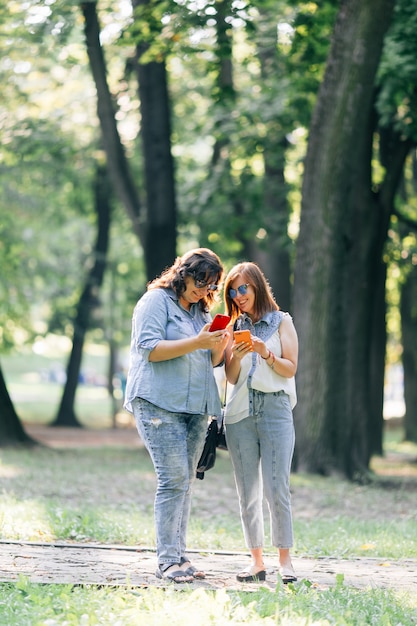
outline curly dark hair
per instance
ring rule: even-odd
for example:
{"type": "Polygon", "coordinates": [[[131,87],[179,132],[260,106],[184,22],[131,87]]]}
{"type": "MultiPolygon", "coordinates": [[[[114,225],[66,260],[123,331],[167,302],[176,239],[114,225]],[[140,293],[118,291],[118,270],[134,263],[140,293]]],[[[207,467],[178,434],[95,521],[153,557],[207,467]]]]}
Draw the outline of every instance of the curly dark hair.
{"type": "MultiPolygon", "coordinates": [[[[177,257],[172,266],[163,271],[161,275],[148,283],[147,289],[162,288],[170,288],[174,290],[178,296],[182,295],[186,288],[185,277],[190,276],[198,280],[203,280],[209,283],[219,285],[223,277],[223,266],[218,256],[212,250],[205,248],[197,248],[189,251],[180,257],[177,257]]],[[[213,305],[218,298],[219,291],[208,291],[202,299],[198,303],[201,310],[208,311],[213,305]]]]}

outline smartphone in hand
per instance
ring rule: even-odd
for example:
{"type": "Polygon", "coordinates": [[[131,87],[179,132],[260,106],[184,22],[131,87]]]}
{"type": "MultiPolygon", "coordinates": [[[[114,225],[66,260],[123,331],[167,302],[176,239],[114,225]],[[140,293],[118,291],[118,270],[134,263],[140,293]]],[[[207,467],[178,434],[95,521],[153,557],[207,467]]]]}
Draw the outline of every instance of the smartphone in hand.
{"type": "Polygon", "coordinates": [[[216,314],[208,330],[211,332],[213,331],[224,330],[227,326],[230,321],[230,316],[221,314],[216,314]]]}
{"type": "Polygon", "coordinates": [[[251,334],[249,330],[237,330],[235,331],[234,332],[234,339],[236,343],[244,342],[250,346],[253,351],[253,346],[251,338],[251,334]]]}

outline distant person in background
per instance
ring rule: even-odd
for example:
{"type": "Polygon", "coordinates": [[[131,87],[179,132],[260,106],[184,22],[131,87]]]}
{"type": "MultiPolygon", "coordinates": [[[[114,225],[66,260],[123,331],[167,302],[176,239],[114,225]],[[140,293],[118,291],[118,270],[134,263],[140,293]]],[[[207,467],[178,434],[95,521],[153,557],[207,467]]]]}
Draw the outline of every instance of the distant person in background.
{"type": "Polygon", "coordinates": [[[208,332],[211,319],[209,310],[213,306],[218,287],[224,273],[220,258],[209,249],[199,247],[176,259],[175,263],[149,284],[146,292],[137,303],[133,316],[130,358],[124,407],[133,412],[139,433],[152,459],[157,477],[157,487],[154,506],[158,565],[155,576],[179,583],[191,582],[195,578],[204,578],[206,574],[193,566],[186,554],[186,537],[191,505],[191,488],[196,475],[196,469],[203,449],[209,416],[221,416],[221,406],[213,369],[223,361],[225,348],[229,337],[228,331],[208,332]]]}
{"type": "Polygon", "coordinates": [[[228,387],[225,417],[227,443],[234,470],[245,540],[252,556],[252,566],[237,575],[237,580],[244,583],[266,579],[266,573],[263,557],[264,535],[263,506],[263,493],[269,506],[272,543],[279,550],[279,572],[284,583],[297,581],[289,551],[293,544],[293,530],[289,480],[295,441],[292,409],[296,403],[295,375],[298,361],[298,338],[290,315],[279,310],[265,276],[256,264],[247,262],[238,264],[230,270],[225,281],[225,298],[227,312],[231,317],[234,330],[250,330],[251,345],[231,337],[226,352],[226,372],[228,387]]]}

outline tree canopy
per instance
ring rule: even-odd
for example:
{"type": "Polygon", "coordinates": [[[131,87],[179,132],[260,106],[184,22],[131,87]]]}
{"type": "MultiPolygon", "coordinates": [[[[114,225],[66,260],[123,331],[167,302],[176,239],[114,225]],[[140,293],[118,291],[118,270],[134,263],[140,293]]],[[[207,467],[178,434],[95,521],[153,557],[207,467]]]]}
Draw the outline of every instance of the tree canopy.
{"type": "MultiPolygon", "coordinates": [[[[184,250],[199,244],[213,248],[228,266],[242,259],[256,260],[266,273],[281,307],[292,312],[300,336],[299,403],[296,413],[298,467],[326,473],[335,469],[351,477],[366,472],[371,455],[382,450],[384,372],[387,338],[387,273],[395,262],[400,268],[397,291],[416,262],[409,227],[416,217],[413,155],[415,146],[416,46],[414,0],[353,0],[313,2],[258,0],[191,3],[170,0],[92,1],[72,4],[59,0],[44,4],[14,0],[2,11],[0,72],[4,89],[0,109],[2,128],[0,183],[2,187],[0,257],[4,278],[0,294],[1,350],[50,330],[73,336],[78,309],[95,260],[95,180],[98,162],[105,162],[114,201],[105,263],[107,268],[94,305],[98,314],[111,295],[111,276],[117,275],[123,287],[120,316],[129,321],[132,307],[148,281],[184,250]]],[[[87,319],[94,340],[103,340],[109,320],[96,313],[87,319]]],[[[408,290],[403,300],[411,314],[414,290],[408,290]]],[[[119,339],[127,342],[129,323],[119,339]]]]}

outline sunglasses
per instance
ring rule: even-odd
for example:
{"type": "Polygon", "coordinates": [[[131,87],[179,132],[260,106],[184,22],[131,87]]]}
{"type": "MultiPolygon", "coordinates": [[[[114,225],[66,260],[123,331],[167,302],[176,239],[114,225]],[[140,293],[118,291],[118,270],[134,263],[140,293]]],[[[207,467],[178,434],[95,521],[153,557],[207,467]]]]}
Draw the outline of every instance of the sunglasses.
{"type": "Polygon", "coordinates": [[[233,299],[237,297],[238,293],[241,295],[246,295],[248,288],[250,284],[248,282],[247,284],[243,284],[238,287],[237,290],[232,288],[228,289],[228,293],[231,299],[233,299]]]}
{"type": "Polygon", "coordinates": [[[207,281],[203,280],[197,279],[193,276],[194,283],[195,281],[195,285],[198,289],[202,289],[206,288],[210,291],[215,291],[219,288],[217,284],[209,284],[207,281]]]}

